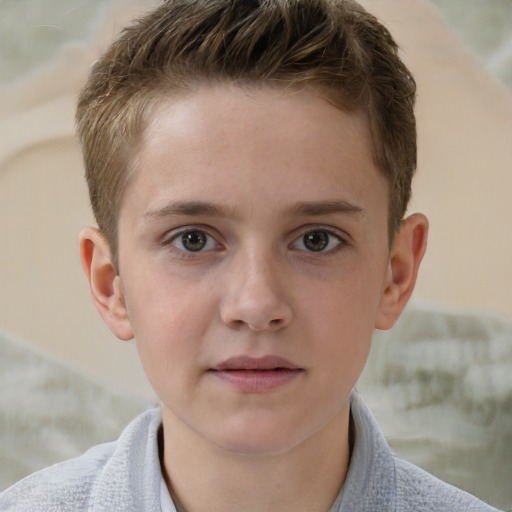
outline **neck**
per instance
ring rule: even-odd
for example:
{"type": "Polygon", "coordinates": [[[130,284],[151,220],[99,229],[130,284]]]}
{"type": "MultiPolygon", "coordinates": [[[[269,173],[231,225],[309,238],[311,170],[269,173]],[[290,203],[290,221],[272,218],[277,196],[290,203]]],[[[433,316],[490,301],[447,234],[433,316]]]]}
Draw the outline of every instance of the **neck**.
{"type": "Polygon", "coordinates": [[[345,479],[350,458],[349,435],[349,405],[347,401],[347,406],[314,435],[300,444],[282,453],[267,455],[242,455],[225,451],[191,431],[168,412],[164,412],[164,430],[163,473],[172,496],[179,501],[186,512],[226,512],[243,510],[247,512],[268,512],[278,510],[293,510],[297,512],[327,512],[336,498],[345,479]]]}

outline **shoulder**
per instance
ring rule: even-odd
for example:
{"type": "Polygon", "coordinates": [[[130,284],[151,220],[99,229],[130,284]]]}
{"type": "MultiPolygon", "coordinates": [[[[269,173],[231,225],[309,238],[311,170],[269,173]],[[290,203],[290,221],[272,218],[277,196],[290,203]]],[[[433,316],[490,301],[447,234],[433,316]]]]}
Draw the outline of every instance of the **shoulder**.
{"type": "Polygon", "coordinates": [[[69,510],[74,510],[78,511],[87,510],[96,480],[115,449],[115,442],[96,446],[81,456],[49,467],[30,475],[12,486],[0,494],[0,509],[5,512],[26,511],[42,511],[49,512],[69,510]]]}
{"type": "MultiPolygon", "coordinates": [[[[57,512],[70,511],[79,512],[92,510],[99,495],[103,498],[110,488],[115,491],[121,487],[130,487],[131,481],[115,481],[117,479],[129,480],[133,465],[138,465],[137,454],[147,452],[148,437],[154,440],[160,420],[160,412],[156,409],[139,416],[128,425],[117,441],[95,446],[79,457],[54,465],[32,474],[12,486],[0,494],[0,511],[5,512],[57,512]]],[[[157,451],[156,442],[150,451],[157,451]]]]}
{"type": "Polygon", "coordinates": [[[497,510],[469,494],[440,480],[412,464],[395,457],[396,485],[396,512],[430,512],[434,510],[438,512],[497,512],[497,510]]]}
{"type": "Polygon", "coordinates": [[[354,392],[351,396],[351,416],[354,424],[355,440],[349,470],[339,499],[340,504],[336,510],[340,512],[347,510],[393,512],[497,512],[495,509],[467,493],[441,481],[423,470],[393,455],[375,419],[358,393],[354,392]]]}

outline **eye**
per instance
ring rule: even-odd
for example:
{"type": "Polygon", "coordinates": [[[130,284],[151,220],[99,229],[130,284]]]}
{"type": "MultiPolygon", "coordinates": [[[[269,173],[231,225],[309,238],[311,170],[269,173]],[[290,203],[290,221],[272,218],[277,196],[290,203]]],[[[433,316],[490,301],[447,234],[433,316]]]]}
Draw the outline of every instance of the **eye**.
{"type": "Polygon", "coordinates": [[[343,239],[339,236],[325,229],[314,229],[316,230],[311,230],[305,233],[294,243],[294,247],[301,250],[305,250],[311,252],[326,252],[331,251],[337,248],[343,243],[343,239]]]}
{"type": "Polygon", "coordinates": [[[171,244],[178,249],[188,252],[198,252],[206,250],[210,250],[216,248],[218,245],[213,238],[202,230],[194,229],[180,232],[171,240],[171,244]]]}

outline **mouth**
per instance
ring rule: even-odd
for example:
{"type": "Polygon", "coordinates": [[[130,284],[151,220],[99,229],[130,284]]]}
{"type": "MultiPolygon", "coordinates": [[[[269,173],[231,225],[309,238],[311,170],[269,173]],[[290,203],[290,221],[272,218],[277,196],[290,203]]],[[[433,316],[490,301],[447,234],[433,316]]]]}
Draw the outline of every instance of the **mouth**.
{"type": "Polygon", "coordinates": [[[244,356],[240,356],[226,360],[208,371],[210,373],[238,391],[246,393],[260,393],[269,392],[281,387],[294,380],[304,372],[304,369],[285,359],[277,356],[267,356],[260,358],[255,358],[244,356]]]}

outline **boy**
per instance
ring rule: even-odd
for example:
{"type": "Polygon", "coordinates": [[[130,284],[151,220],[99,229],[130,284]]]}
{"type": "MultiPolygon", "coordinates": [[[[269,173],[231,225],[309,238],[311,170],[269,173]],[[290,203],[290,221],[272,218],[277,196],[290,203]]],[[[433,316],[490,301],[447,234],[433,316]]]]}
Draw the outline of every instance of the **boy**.
{"type": "Polygon", "coordinates": [[[386,29],[354,2],[323,0],[170,0],[126,29],[94,67],[79,100],[77,118],[91,200],[100,229],[87,228],[80,235],[81,257],[96,307],[109,328],[120,340],[135,338],[143,365],[162,405],[134,420],[116,442],[95,447],[83,456],[31,476],[5,492],[0,499],[2,510],[182,511],[490,511],[495,509],[392,456],[374,420],[354,389],[368,354],[373,328],[390,329],[411,295],[426,245],[428,222],[421,213],[404,218],[416,161],[414,102],[415,85],[386,29]]]}

